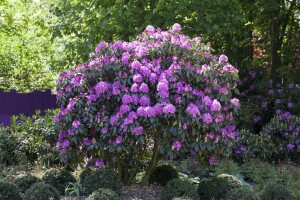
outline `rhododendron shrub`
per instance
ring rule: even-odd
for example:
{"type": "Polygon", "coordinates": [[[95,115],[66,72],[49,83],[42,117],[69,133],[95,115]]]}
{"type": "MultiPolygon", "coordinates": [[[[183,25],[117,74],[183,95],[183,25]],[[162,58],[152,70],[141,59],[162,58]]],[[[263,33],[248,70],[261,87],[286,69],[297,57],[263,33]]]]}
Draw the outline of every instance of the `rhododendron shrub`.
{"type": "Polygon", "coordinates": [[[175,24],[170,30],[164,31],[150,26],[132,42],[125,42],[117,41],[113,43],[101,42],[90,55],[90,59],[87,63],[81,64],[67,72],[61,73],[57,83],[57,99],[62,111],[54,118],[61,128],[57,145],[60,149],[61,158],[66,162],[84,163],[100,167],[107,165],[118,169],[120,177],[126,182],[132,179],[140,166],[141,159],[145,152],[150,150],[153,154],[146,174],[146,178],[158,160],[157,154],[166,155],[172,158],[180,151],[184,151],[200,153],[206,152],[206,155],[229,154],[233,148],[238,135],[233,124],[234,117],[239,107],[239,100],[232,97],[232,90],[236,87],[238,79],[237,69],[228,63],[228,58],[224,55],[217,57],[211,55],[210,47],[202,43],[200,37],[190,38],[180,32],[181,28],[179,24],[175,24]]]}

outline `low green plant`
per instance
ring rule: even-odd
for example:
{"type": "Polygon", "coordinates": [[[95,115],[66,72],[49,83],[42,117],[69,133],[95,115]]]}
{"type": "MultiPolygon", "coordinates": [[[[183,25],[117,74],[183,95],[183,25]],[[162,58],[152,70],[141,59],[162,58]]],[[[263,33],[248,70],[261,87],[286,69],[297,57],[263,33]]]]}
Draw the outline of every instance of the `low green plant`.
{"type": "Polygon", "coordinates": [[[238,188],[231,190],[227,193],[226,200],[257,200],[259,199],[257,194],[254,191],[247,187],[242,187],[238,188]]]}
{"type": "Polygon", "coordinates": [[[286,165],[280,165],[277,167],[276,174],[276,182],[286,186],[291,192],[293,195],[295,199],[300,199],[300,192],[299,188],[300,182],[300,168],[299,166],[295,166],[284,164],[286,165]]]}
{"type": "Polygon", "coordinates": [[[276,145],[271,139],[271,135],[267,134],[260,134],[254,133],[246,129],[243,129],[239,130],[240,139],[239,141],[239,145],[242,146],[246,147],[245,151],[242,152],[233,156],[240,161],[243,161],[255,158],[259,158],[266,161],[271,161],[272,159],[273,152],[276,147],[276,145]]]}
{"type": "Polygon", "coordinates": [[[291,193],[284,185],[276,183],[270,183],[265,186],[263,191],[262,192],[261,196],[261,200],[292,200],[294,199],[291,193]]]}
{"type": "Polygon", "coordinates": [[[105,188],[110,189],[117,192],[119,194],[120,194],[122,186],[117,174],[115,171],[107,169],[98,169],[93,171],[92,172],[92,173],[86,176],[82,181],[82,183],[85,193],[89,195],[90,194],[95,191],[96,191],[100,188],[105,188]]]}
{"type": "Polygon", "coordinates": [[[193,199],[199,199],[198,192],[197,194],[197,189],[193,184],[188,181],[179,179],[174,179],[170,181],[166,184],[166,186],[162,189],[161,196],[161,200],[172,200],[173,198],[180,197],[184,196],[193,199]]]}
{"type": "Polygon", "coordinates": [[[167,165],[160,165],[155,167],[150,176],[149,181],[150,185],[152,183],[156,183],[162,186],[164,186],[171,180],[177,178],[179,178],[179,175],[177,169],[173,166],[169,164],[167,165]]]}
{"type": "Polygon", "coordinates": [[[59,194],[64,194],[66,185],[71,182],[76,182],[76,180],[74,176],[68,171],[64,169],[52,169],[48,171],[43,175],[42,179],[44,182],[53,186],[61,193],[59,194]]]}
{"type": "Polygon", "coordinates": [[[238,174],[240,169],[237,163],[236,164],[233,160],[229,159],[223,159],[219,161],[215,168],[215,173],[218,174],[225,174],[234,175],[238,174]]]}
{"type": "Polygon", "coordinates": [[[94,171],[90,168],[88,168],[84,169],[79,175],[79,179],[81,183],[88,175],[89,175],[94,171]]]}
{"type": "Polygon", "coordinates": [[[21,195],[19,187],[15,184],[4,180],[0,180],[0,199],[3,200],[19,200],[21,199],[21,195]]]}
{"type": "Polygon", "coordinates": [[[25,115],[12,116],[11,121],[11,126],[7,127],[7,131],[10,135],[14,136],[17,141],[16,144],[18,144],[18,149],[25,157],[27,162],[33,164],[37,162],[44,166],[53,166],[59,164],[59,152],[57,148],[53,146],[57,137],[58,131],[58,127],[56,123],[54,123],[53,118],[58,110],[46,110],[44,116],[41,116],[41,113],[38,109],[33,116],[29,117],[23,116],[25,115]]]}
{"type": "Polygon", "coordinates": [[[82,184],[78,183],[80,182],[71,183],[72,182],[68,183],[68,184],[65,189],[65,195],[70,195],[68,196],[77,195],[75,196],[79,197],[82,191],[82,184]]]}
{"type": "Polygon", "coordinates": [[[23,200],[60,200],[60,194],[58,190],[54,187],[48,184],[43,183],[45,182],[39,182],[41,183],[37,183],[32,186],[27,190],[26,191],[23,197],[23,200]]]}
{"type": "Polygon", "coordinates": [[[200,198],[207,199],[224,199],[229,191],[236,188],[242,187],[244,185],[234,176],[225,174],[221,174],[221,175],[216,176],[205,179],[200,182],[198,187],[198,191],[200,198]]]}
{"type": "Polygon", "coordinates": [[[0,165],[7,166],[20,164],[20,159],[22,156],[22,152],[19,151],[19,143],[14,135],[10,134],[7,130],[7,128],[6,128],[1,125],[0,126],[0,165]]]}
{"type": "Polygon", "coordinates": [[[36,177],[29,174],[24,174],[26,175],[21,175],[17,176],[14,180],[14,182],[20,189],[22,193],[25,193],[27,189],[29,189],[32,185],[41,181],[40,179],[36,177]]]}
{"type": "Polygon", "coordinates": [[[104,188],[100,188],[96,191],[95,191],[90,195],[85,199],[87,200],[119,200],[119,195],[114,191],[110,189],[104,188]]]}
{"type": "Polygon", "coordinates": [[[275,166],[269,163],[261,161],[262,160],[256,159],[251,159],[246,162],[242,165],[241,166],[241,174],[247,182],[253,183],[255,184],[255,188],[254,188],[257,192],[261,191],[266,184],[271,181],[275,181],[276,179],[276,170],[275,166]]]}

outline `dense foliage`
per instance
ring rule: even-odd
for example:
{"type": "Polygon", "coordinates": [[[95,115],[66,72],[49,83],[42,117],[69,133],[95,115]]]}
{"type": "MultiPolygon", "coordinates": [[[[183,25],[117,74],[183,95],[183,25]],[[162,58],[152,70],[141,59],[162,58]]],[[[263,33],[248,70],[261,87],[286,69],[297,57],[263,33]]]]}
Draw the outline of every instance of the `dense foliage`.
{"type": "Polygon", "coordinates": [[[199,198],[196,187],[191,183],[189,181],[178,179],[174,179],[170,181],[169,181],[165,187],[163,189],[161,195],[161,200],[171,200],[176,197],[180,197],[184,196],[193,199],[199,199],[199,198]]]}
{"type": "Polygon", "coordinates": [[[7,166],[11,165],[15,165],[20,164],[20,161],[22,157],[22,152],[19,151],[19,144],[15,136],[7,133],[7,128],[2,126],[0,126],[0,165],[7,166]]]}
{"type": "Polygon", "coordinates": [[[0,180],[0,199],[3,200],[19,200],[21,199],[21,195],[19,187],[13,183],[7,182],[9,181],[0,180]]]}
{"type": "Polygon", "coordinates": [[[22,193],[25,193],[27,189],[28,189],[33,185],[36,183],[40,182],[41,180],[38,178],[29,174],[24,174],[26,175],[20,174],[22,175],[17,176],[14,180],[13,182],[19,187],[22,193]]]}
{"type": "Polygon", "coordinates": [[[85,199],[90,200],[109,200],[107,199],[112,200],[119,200],[119,195],[114,191],[110,189],[104,188],[100,188],[96,191],[95,191],[85,199]]]}
{"type": "Polygon", "coordinates": [[[9,162],[15,162],[23,164],[27,162],[32,164],[36,162],[42,165],[51,166],[59,164],[58,151],[55,147],[55,141],[57,137],[57,133],[58,129],[57,125],[53,121],[53,115],[58,112],[54,110],[47,110],[44,115],[39,111],[35,111],[37,113],[30,117],[27,117],[21,114],[17,116],[13,116],[11,119],[11,125],[8,127],[2,129],[5,137],[11,138],[10,141],[6,141],[3,145],[8,145],[3,152],[9,151],[14,154],[11,157],[9,162]],[[19,159],[15,161],[15,159],[19,159]]]}
{"type": "Polygon", "coordinates": [[[43,181],[47,184],[51,185],[57,189],[61,194],[63,194],[65,193],[65,189],[69,182],[70,183],[76,182],[76,180],[74,176],[68,171],[64,169],[52,169],[48,171],[43,175],[42,180],[43,181]]]}
{"type": "Polygon", "coordinates": [[[257,200],[259,199],[257,194],[254,191],[247,187],[242,187],[238,188],[231,190],[227,193],[226,200],[257,200]]]}
{"type": "Polygon", "coordinates": [[[43,183],[45,182],[39,182],[41,183],[37,183],[30,187],[25,193],[23,197],[23,200],[30,200],[45,199],[60,200],[60,194],[58,190],[54,187],[48,184],[43,183]]]}
{"type": "Polygon", "coordinates": [[[267,185],[266,185],[261,195],[261,199],[264,200],[292,200],[294,199],[290,191],[283,185],[276,183],[271,183],[267,185]]]}
{"type": "Polygon", "coordinates": [[[211,177],[207,179],[202,180],[199,184],[198,191],[200,198],[209,199],[224,199],[229,191],[234,189],[237,188],[242,187],[242,183],[235,177],[231,175],[223,174],[220,175],[211,177]]]}
{"type": "Polygon", "coordinates": [[[98,169],[96,170],[95,170],[81,180],[85,193],[89,195],[100,188],[105,188],[110,189],[118,193],[118,195],[121,191],[122,185],[117,175],[114,171],[106,169],[98,169]]]}
{"type": "Polygon", "coordinates": [[[228,59],[224,54],[218,58],[210,54],[210,48],[202,43],[200,38],[190,38],[180,33],[181,28],[179,24],[174,24],[173,28],[167,31],[161,31],[150,26],[132,42],[118,42],[111,43],[101,42],[96,48],[96,53],[90,53],[91,58],[88,63],[81,64],[69,72],[63,72],[57,81],[57,96],[61,111],[56,117],[56,121],[61,128],[57,144],[60,148],[61,157],[64,162],[84,163],[84,159],[89,154],[88,165],[104,166],[104,160],[108,165],[115,166],[122,173],[121,168],[125,169],[124,176],[120,175],[125,182],[131,181],[135,174],[144,151],[150,148],[153,152],[153,158],[149,166],[151,169],[155,165],[158,152],[165,154],[172,158],[180,151],[194,151],[198,153],[217,154],[230,154],[238,135],[233,125],[233,119],[239,107],[239,100],[232,97],[232,91],[238,83],[237,69],[228,63],[228,59]]]}
{"type": "Polygon", "coordinates": [[[160,165],[155,167],[152,172],[150,176],[149,181],[150,185],[152,183],[160,184],[158,185],[164,186],[171,180],[177,178],[179,178],[179,175],[177,169],[173,166],[169,164],[167,165],[160,165]]]}

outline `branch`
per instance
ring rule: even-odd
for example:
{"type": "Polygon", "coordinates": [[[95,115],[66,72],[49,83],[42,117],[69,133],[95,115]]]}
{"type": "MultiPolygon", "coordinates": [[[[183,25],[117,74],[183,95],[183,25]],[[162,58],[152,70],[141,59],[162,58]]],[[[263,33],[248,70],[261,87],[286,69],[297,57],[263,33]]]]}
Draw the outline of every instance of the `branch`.
{"type": "Polygon", "coordinates": [[[288,10],[283,23],[281,32],[279,40],[282,41],[283,41],[283,40],[286,30],[290,17],[294,8],[296,4],[296,0],[293,0],[291,3],[289,10],[288,10]]]}

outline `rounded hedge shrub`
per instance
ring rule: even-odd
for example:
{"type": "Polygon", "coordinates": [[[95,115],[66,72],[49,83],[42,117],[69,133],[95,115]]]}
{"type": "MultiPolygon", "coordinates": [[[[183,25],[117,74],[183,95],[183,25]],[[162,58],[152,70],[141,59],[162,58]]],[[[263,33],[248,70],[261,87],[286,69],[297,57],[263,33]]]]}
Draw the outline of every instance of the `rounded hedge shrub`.
{"type": "Polygon", "coordinates": [[[232,190],[227,193],[227,195],[226,200],[257,200],[259,199],[255,192],[247,187],[239,187],[241,188],[237,188],[232,190]]]}
{"type": "Polygon", "coordinates": [[[15,136],[7,132],[7,129],[1,125],[0,126],[0,164],[3,165],[7,166],[11,165],[15,165],[19,164],[21,156],[21,154],[18,147],[20,145],[15,137],[15,136]]]}
{"type": "Polygon", "coordinates": [[[29,174],[25,174],[27,175],[21,175],[17,176],[14,180],[14,182],[20,189],[22,193],[25,193],[27,189],[29,189],[32,185],[41,181],[40,179],[36,177],[29,174]]]}
{"type": "Polygon", "coordinates": [[[150,185],[152,183],[156,183],[162,186],[164,186],[171,180],[177,178],[179,178],[179,176],[178,172],[174,166],[168,164],[166,165],[162,165],[155,167],[153,171],[150,176],[149,181],[150,185]]]}
{"type": "Polygon", "coordinates": [[[97,169],[90,174],[85,177],[82,181],[82,184],[86,194],[90,194],[95,191],[96,191],[100,188],[105,188],[110,189],[117,192],[118,194],[121,192],[121,188],[122,188],[121,182],[118,177],[117,173],[112,170],[106,169],[97,169]]]}
{"type": "Polygon", "coordinates": [[[54,187],[50,185],[43,182],[40,182],[33,185],[27,190],[26,191],[23,197],[23,200],[49,200],[47,199],[56,200],[60,200],[60,194],[58,190],[54,187]]]}
{"type": "Polygon", "coordinates": [[[0,199],[3,200],[19,200],[21,199],[21,195],[19,187],[15,184],[4,180],[0,180],[0,199]]]}
{"type": "Polygon", "coordinates": [[[199,183],[198,192],[201,198],[206,199],[222,199],[226,198],[227,192],[228,192],[233,189],[237,188],[242,187],[242,183],[235,177],[231,175],[223,174],[220,175],[208,178],[203,180],[199,183]]]}
{"type": "Polygon", "coordinates": [[[185,180],[183,180],[176,178],[178,179],[174,179],[168,182],[166,185],[162,190],[161,196],[161,200],[172,200],[173,198],[185,196],[186,197],[197,200],[199,197],[197,192],[197,188],[191,183],[185,180]]]}
{"type": "Polygon", "coordinates": [[[266,185],[261,195],[261,200],[292,200],[294,199],[291,193],[284,185],[276,183],[270,183],[266,185]]]}
{"type": "Polygon", "coordinates": [[[79,178],[80,182],[81,182],[89,175],[94,171],[90,168],[87,168],[85,169],[80,173],[79,178]]]}
{"type": "Polygon", "coordinates": [[[74,183],[76,180],[74,176],[68,171],[64,169],[52,169],[48,171],[43,175],[42,179],[44,182],[53,186],[61,193],[59,194],[64,194],[66,185],[70,182],[74,183]]]}
{"type": "Polygon", "coordinates": [[[103,188],[99,188],[98,190],[93,192],[91,195],[86,198],[86,200],[119,200],[119,196],[116,192],[111,190],[112,189],[103,188]]]}

